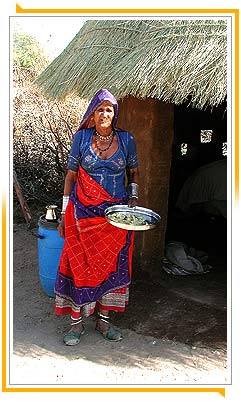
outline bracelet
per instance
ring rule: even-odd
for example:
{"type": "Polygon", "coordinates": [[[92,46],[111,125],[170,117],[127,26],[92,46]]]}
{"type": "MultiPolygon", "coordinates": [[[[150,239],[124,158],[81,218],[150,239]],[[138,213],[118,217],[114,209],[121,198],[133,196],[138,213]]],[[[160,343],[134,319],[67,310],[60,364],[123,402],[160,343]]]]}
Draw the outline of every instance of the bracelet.
{"type": "Polygon", "coordinates": [[[128,195],[129,199],[134,199],[132,198],[138,199],[138,193],[139,185],[136,183],[130,183],[127,188],[128,195]]]}
{"type": "Polygon", "coordinates": [[[63,196],[62,209],[61,215],[63,211],[64,214],[65,213],[69,200],[69,196],[63,196]]]}

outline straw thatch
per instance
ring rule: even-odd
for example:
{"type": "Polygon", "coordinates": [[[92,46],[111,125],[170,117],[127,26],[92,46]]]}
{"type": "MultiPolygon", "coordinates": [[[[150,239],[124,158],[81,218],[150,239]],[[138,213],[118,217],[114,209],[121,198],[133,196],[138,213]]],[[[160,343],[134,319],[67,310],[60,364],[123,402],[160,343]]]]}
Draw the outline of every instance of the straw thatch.
{"type": "Polygon", "coordinates": [[[107,88],[119,99],[130,95],[141,99],[149,97],[176,104],[187,102],[194,107],[201,108],[220,105],[226,97],[227,53],[227,25],[225,20],[172,20],[109,20],[87,21],[78,33],[66,48],[45,70],[36,80],[37,85],[42,88],[43,93],[51,98],[61,99],[73,92],[83,98],[90,99],[99,88],[107,88]]]}

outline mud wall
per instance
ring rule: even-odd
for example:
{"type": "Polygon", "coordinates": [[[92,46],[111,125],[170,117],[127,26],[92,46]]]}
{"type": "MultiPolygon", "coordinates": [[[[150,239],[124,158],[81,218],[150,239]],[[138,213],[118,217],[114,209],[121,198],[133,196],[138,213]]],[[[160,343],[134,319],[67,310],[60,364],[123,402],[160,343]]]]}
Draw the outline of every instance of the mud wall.
{"type": "Polygon", "coordinates": [[[159,270],[161,266],[165,242],[165,236],[167,220],[168,201],[171,158],[173,138],[173,105],[164,103],[154,99],[150,99],[140,100],[131,96],[120,101],[118,126],[123,129],[127,130],[134,135],[137,147],[140,177],[140,185],[139,206],[150,208],[161,215],[161,223],[157,229],[141,232],[135,232],[135,239],[134,263],[137,269],[144,270],[159,270]]]}

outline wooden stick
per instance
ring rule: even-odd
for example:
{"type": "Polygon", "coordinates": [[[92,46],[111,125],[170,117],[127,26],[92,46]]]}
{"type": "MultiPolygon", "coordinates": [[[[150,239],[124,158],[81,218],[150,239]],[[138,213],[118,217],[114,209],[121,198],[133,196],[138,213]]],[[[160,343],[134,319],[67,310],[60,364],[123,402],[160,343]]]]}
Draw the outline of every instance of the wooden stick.
{"type": "Polygon", "coordinates": [[[13,172],[13,183],[15,190],[17,196],[23,213],[25,219],[28,225],[30,224],[32,218],[31,215],[30,210],[25,199],[23,194],[22,189],[18,181],[17,176],[15,170],[13,172]]]}

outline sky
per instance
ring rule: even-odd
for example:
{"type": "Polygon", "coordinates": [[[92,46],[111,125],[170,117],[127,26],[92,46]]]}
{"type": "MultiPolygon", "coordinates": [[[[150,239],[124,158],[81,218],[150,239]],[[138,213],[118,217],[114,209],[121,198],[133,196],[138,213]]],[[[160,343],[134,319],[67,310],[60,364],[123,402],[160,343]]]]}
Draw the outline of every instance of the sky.
{"type": "Polygon", "coordinates": [[[41,17],[37,16],[21,17],[10,17],[10,24],[11,30],[18,29],[34,37],[38,41],[45,51],[46,55],[51,59],[57,57],[69,43],[78,32],[86,20],[82,17],[76,16],[69,17],[65,16],[62,17],[58,16],[54,17],[46,16],[41,17]]]}

